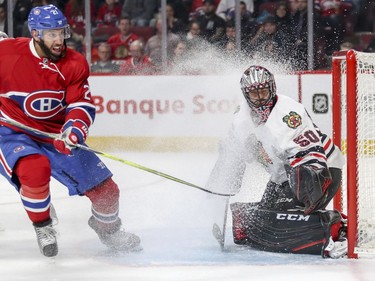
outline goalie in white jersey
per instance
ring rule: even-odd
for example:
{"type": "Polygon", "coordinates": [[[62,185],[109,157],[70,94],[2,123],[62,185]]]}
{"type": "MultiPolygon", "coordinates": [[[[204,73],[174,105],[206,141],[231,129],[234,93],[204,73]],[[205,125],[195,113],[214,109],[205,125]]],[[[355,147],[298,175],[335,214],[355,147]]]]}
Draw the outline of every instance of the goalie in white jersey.
{"type": "MultiPolygon", "coordinates": [[[[231,204],[233,220],[233,237],[236,244],[246,245],[266,251],[315,254],[336,258],[346,254],[347,248],[345,220],[339,212],[325,209],[336,193],[340,185],[343,160],[340,150],[333,144],[332,140],[315,126],[303,105],[286,96],[276,94],[276,86],[273,74],[262,66],[250,66],[244,73],[240,82],[242,91],[245,98],[235,115],[233,123],[228,135],[221,143],[219,157],[211,174],[207,186],[213,190],[238,192],[241,186],[247,163],[254,161],[260,162],[271,176],[260,203],[237,203],[231,204]]],[[[251,177],[258,177],[252,173],[251,177]]]]}

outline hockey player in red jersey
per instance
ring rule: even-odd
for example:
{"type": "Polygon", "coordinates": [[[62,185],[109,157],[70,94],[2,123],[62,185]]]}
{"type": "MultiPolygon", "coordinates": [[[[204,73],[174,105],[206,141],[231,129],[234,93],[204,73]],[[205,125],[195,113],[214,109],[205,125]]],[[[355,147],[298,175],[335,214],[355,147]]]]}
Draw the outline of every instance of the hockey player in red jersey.
{"type": "Polygon", "coordinates": [[[317,254],[327,257],[336,258],[346,254],[347,246],[345,220],[339,212],[325,209],[339,188],[343,161],[341,153],[331,140],[315,126],[303,105],[286,96],[276,94],[276,85],[273,74],[261,66],[250,66],[243,74],[240,82],[242,91],[245,98],[236,114],[228,136],[221,142],[219,158],[209,178],[208,189],[238,191],[241,186],[247,163],[258,161],[269,172],[270,178],[260,202],[231,204],[233,220],[233,235],[235,243],[249,246],[266,251],[317,254]]]}
{"type": "Polygon", "coordinates": [[[47,133],[59,134],[59,138],[55,139],[44,138],[29,131],[0,122],[0,172],[18,190],[23,205],[35,229],[38,243],[42,254],[48,257],[56,256],[58,252],[56,233],[52,224],[50,214],[51,199],[50,194],[50,177],[52,176],[68,188],[70,195],[86,195],[92,202],[92,215],[89,220],[89,225],[98,235],[102,243],[112,249],[129,251],[141,248],[139,236],[124,231],[119,216],[119,188],[112,179],[112,174],[100,159],[93,153],[75,148],[75,144],[84,144],[90,127],[95,119],[95,107],[92,100],[88,82],[89,68],[85,59],[81,54],[66,47],[65,41],[71,34],[66,18],[59,9],[52,5],[32,8],[28,18],[28,23],[32,38],[21,38],[2,40],[0,46],[0,118],[14,121],[47,133]]]}

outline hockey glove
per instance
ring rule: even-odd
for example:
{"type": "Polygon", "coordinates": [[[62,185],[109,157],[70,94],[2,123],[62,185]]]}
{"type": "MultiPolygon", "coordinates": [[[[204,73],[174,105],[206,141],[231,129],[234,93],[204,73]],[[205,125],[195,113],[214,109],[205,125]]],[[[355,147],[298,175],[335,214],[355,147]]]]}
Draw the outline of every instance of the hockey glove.
{"type": "Polygon", "coordinates": [[[83,144],[85,141],[88,134],[88,130],[87,126],[83,122],[75,120],[69,120],[63,125],[62,132],[59,138],[54,140],[54,145],[57,151],[67,155],[71,155],[71,150],[76,148],[76,144],[83,144]]]}

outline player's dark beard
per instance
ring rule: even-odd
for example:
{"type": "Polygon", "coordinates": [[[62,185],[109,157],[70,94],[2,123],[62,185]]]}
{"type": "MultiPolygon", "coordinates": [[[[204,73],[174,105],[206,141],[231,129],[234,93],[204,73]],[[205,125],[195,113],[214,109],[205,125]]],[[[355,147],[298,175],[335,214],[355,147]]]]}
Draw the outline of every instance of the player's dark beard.
{"type": "Polygon", "coordinates": [[[66,43],[64,39],[64,46],[62,49],[61,54],[57,56],[53,54],[50,50],[45,44],[43,40],[38,41],[36,42],[40,47],[45,54],[47,58],[54,62],[58,61],[59,60],[64,57],[65,57],[66,53],[66,43]]]}

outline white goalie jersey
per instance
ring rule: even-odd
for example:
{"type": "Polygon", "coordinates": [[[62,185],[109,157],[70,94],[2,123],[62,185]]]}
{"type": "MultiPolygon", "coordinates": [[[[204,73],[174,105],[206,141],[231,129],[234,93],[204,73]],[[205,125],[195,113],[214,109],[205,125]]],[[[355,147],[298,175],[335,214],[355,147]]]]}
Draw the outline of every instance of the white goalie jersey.
{"type": "Polygon", "coordinates": [[[257,161],[261,163],[270,175],[270,180],[276,183],[281,183],[287,181],[285,166],[296,167],[300,165],[312,165],[318,168],[325,167],[342,168],[343,160],[340,150],[336,147],[328,136],[322,133],[313,123],[304,106],[287,96],[277,95],[277,101],[266,122],[259,125],[254,123],[249,106],[244,102],[234,116],[234,120],[227,136],[220,144],[219,157],[207,183],[207,189],[224,192],[238,192],[241,186],[242,178],[246,168],[246,163],[257,161]]]}

